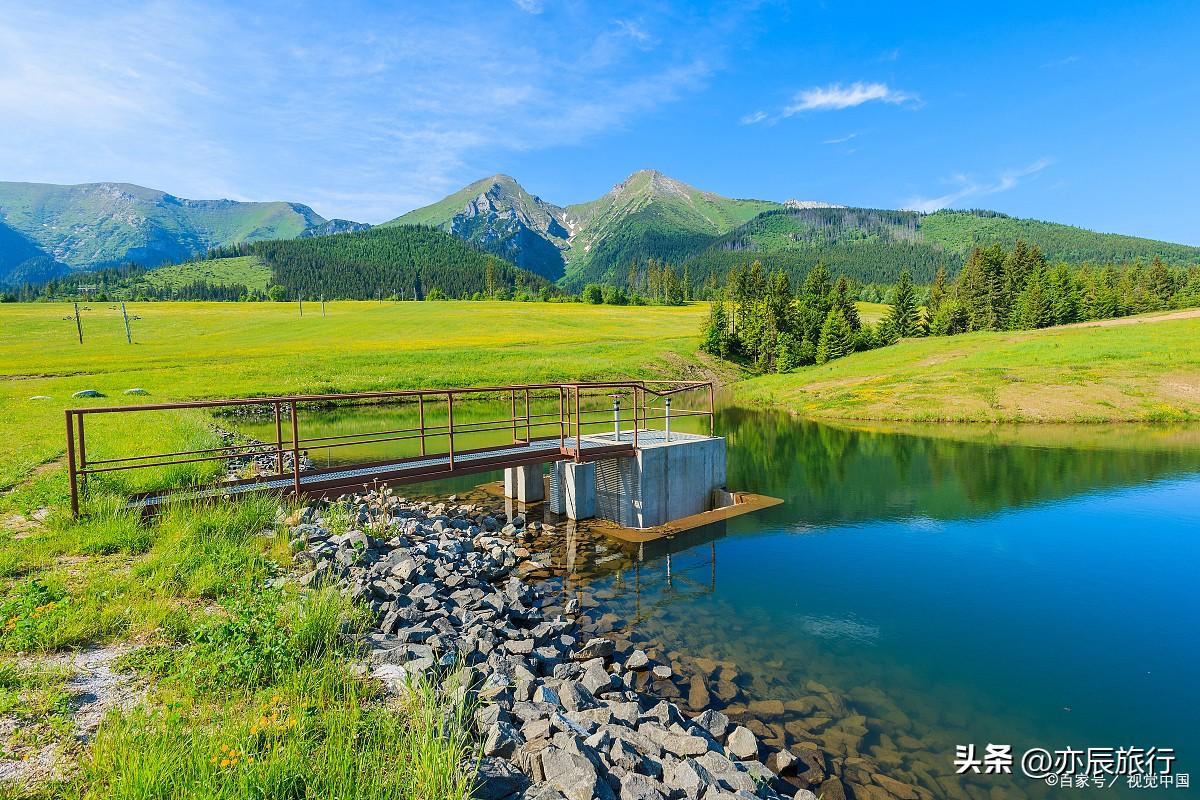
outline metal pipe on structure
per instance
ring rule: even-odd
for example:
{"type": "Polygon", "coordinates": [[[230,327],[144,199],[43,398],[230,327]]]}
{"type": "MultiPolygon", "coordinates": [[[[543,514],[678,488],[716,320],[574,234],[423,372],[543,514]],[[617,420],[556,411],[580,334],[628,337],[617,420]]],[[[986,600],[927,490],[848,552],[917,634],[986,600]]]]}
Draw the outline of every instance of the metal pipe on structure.
{"type": "Polygon", "coordinates": [[[620,399],[618,395],[613,395],[612,408],[613,408],[614,440],[616,442],[620,442],[620,421],[619,417],[620,409],[620,399]]]}
{"type": "Polygon", "coordinates": [[[671,398],[669,397],[664,398],[665,412],[665,438],[667,442],[671,441],[670,419],[671,407],[671,398]]]}

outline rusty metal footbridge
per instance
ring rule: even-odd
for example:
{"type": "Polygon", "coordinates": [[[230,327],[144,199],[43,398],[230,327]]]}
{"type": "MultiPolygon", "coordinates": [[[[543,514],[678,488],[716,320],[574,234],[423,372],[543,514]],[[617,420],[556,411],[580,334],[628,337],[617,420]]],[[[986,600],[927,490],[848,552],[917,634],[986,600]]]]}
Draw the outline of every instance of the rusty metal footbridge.
{"type": "Polygon", "coordinates": [[[245,473],[219,480],[181,482],[164,479],[162,488],[133,493],[131,504],[149,509],[174,499],[234,496],[255,491],[325,495],[368,486],[405,484],[570,459],[576,463],[634,455],[638,447],[701,435],[671,429],[671,424],[698,417],[711,437],[714,423],[714,388],[712,382],[633,380],[283,396],[76,408],[65,411],[67,460],[72,512],[77,515],[90,480],[138,470],[163,477],[182,465],[215,462],[224,466],[239,458],[252,466],[245,473]],[[148,414],[194,413],[198,410],[219,417],[225,415],[258,420],[258,427],[273,431],[275,439],[239,437],[221,446],[163,452],[112,453],[102,444],[89,452],[87,430],[103,429],[98,420],[135,427],[148,414]],[[373,420],[369,412],[385,407],[403,411],[398,418],[412,423],[386,429],[304,436],[305,416],[337,409],[353,422],[356,414],[373,420]],[[305,453],[368,446],[387,452],[390,457],[309,468],[305,453]],[[672,399],[685,399],[700,407],[672,409],[672,399]]]}

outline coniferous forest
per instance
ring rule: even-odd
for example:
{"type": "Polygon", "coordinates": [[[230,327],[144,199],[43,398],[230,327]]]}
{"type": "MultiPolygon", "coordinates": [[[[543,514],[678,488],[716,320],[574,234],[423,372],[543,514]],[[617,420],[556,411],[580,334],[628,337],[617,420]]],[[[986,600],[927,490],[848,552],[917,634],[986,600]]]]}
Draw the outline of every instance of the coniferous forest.
{"type": "Polygon", "coordinates": [[[929,286],[918,288],[905,268],[887,294],[889,310],[876,326],[862,324],[853,301],[859,292],[845,274],[836,277],[822,260],[810,269],[797,289],[786,269],[765,270],[760,262],[730,270],[725,285],[712,292],[710,312],[702,333],[702,351],[745,364],[760,372],[785,372],[804,365],[821,364],[856,351],[889,345],[903,337],[958,334],[974,331],[1021,330],[1200,305],[1200,267],[1172,268],[1160,259],[1117,265],[1071,267],[1064,263],[1050,264],[1039,248],[1019,239],[1010,250],[999,244],[974,250],[954,280],[940,267],[929,286]]]}

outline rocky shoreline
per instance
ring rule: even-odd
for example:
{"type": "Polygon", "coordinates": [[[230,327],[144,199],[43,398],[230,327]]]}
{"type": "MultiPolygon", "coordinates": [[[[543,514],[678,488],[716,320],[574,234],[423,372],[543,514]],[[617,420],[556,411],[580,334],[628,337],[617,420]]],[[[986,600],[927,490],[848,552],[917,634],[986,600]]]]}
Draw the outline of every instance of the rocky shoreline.
{"type": "MultiPolygon", "coordinates": [[[[235,480],[253,475],[271,475],[277,472],[278,462],[274,450],[275,446],[241,433],[214,426],[213,429],[225,448],[263,448],[260,450],[252,449],[227,457],[224,461],[226,472],[226,480],[235,480]]],[[[290,451],[283,452],[283,474],[292,473],[294,457],[290,451]]],[[[315,466],[306,453],[302,451],[299,458],[301,472],[312,470],[315,466]]]]}
{"type": "Polygon", "coordinates": [[[530,552],[532,543],[557,533],[553,526],[469,503],[408,501],[383,490],[312,503],[287,522],[302,586],[333,583],[373,609],[377,626],[363,640],[365,668],[396,692],[403,692],[411,676],[456,681],[449,690],[470,694],[478,704],[472,723],[479,750],[476,796],[482,800],[525,798],[541,800],[671,800],[713,798],[911,800],[933,796],[928,791],[841,762],[808,741],[780,747],[756,733],[769,730],[741,714],[736,720],[712,706],[706,681],[687,675],[621,636],[604,636],[614,625],[590,621],[579,601],[538,583],[549,572],[548,554],[530,552]],[[679,684],[689,687],[686,711],[670,699],[682,695],[679,684]]]}

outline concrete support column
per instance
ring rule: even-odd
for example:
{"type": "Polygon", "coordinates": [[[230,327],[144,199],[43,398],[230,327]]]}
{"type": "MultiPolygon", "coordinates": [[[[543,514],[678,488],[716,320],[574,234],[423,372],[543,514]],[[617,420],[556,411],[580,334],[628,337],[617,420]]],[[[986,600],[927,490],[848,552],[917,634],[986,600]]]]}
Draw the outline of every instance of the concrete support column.
{"type": "Polygon", "coordinates": [[[594,462],[577,463],[563,460],[553,463],[553,468],[556,472],[555,481],[561,497],[562,511],[569,519],[576,520],[593,518],[596,513],[596,470],[594,462]]]}
{"type": "Polygon", "coordinates": [[[541,464],[512,467],[504,469],[504,494],[506,498],[511,498],[523,503],[537,502],[545,499],[545,490],[541,464]]]}

